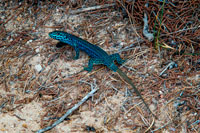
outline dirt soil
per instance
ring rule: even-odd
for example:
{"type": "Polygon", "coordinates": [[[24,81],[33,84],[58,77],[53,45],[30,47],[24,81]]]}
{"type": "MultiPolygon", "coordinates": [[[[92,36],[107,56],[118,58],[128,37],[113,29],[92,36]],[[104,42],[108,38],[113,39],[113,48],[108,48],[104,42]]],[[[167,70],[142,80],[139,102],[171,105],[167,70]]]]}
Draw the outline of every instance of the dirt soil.
{"type": "Polygon", "coordinates": [[[142,35],[143,25],[130,20],[128,17],[123,17],[122,11],[114,6],[112,1],[107,1],[103,4],[97,1],[45,2],[13,2],[4,0],[0,2],[0,108],[0,133],[30,133],[35,132],[52,124],[62,116],[93,89],[98,89],[96,93],[71,114],[61,123],[47,132],[52,133],[81,132],[136,132],[140,133],[149,132],[161,132],[165,133],[172,132],[200,132],[200,90],[200,59],[199,55],[193,56],[171,55],[172,49],[157,49],[142,35]],[[140,98],[136,95],[130,85],[126,84],[118,74],[101,65],[94,66],[92,72],[82,71],[85,66],[87,66],[89,58],[86,53],[80,52],[80,59],[74,60],[75,51],[69,44],[57,49],[56,44],[59,42],[50,38],[48,33],[55,30],[66,31],[100,47],[110,54],[119,53],[122,58],[127,60],[124,64],[118,67],[126,73],[138,89],[152,111],[157,117],[156,119],[147,109],[140,98]],[[167,69],[163,75],[159,76],[166,66],[173,60],[177,66],[171,69],[167,69]],[[103,7],[94,10],[89,7],[97,7],[98,4],[103,7]],[[87,9],[86,11],[78,10],[79,9],[87,9]]]}

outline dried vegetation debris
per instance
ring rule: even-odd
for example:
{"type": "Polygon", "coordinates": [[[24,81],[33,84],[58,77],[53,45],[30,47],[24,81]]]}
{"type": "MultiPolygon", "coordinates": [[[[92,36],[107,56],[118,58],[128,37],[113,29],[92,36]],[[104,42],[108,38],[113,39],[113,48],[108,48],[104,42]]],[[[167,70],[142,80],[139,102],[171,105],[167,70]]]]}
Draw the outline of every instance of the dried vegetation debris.
{"type": "MultiPolygon", "coordinates": [[[[96,86],[101,89],[89,100],[70,116],[70,120],[63,123],[53,130],[60,131],[64,131],[67,125],[67,131],[81,131],[96,130],[96,132],[106,132],[110,131],[119,132],[140,131],[138,132],[151,131],[175,131],[179,132],[184,131],[199,132],[200,96],[200,50],[199,5],[198,1],[182,1],[178,2],[170,1],[160,1],[148,0],[148,8],[145,5],[147,1],[114,1],[110,0],[101,2],[99,1],[47,1],[12,1],[2,0],[0,4],[0,83],[1,90],[0,97],[0,109],[2,117],[9,117],[14,115],[6,116],[11,113],[26,108],[36,102],[42,105],[43,110],[39,106],[35,109],[41,109],[42,116],[39,123],[37,116],[26,116],[37,120],[36,128],[32,128],[28,118],[23,118],[28,125],[16,125],[19,131],[23,131],[38,130],[38,127],[43,128],[51,124],[82,99],[90,91],[92,87],[96,86]],[[82,52],[79,60],[72,60],[75,51],[68,46],[60,48],[55,48],[56,42],[48,38],[48,33],[56,29],[63,30],[81,37],[86,40],[99,46],[110,53],[121,51],[121,56],[129,60],[120,68],[131,77],[150,107],[157,115],[159,119],[155,120],[149,114],[144,106],[136,96],[130,87],[122,82],[120,77],[106,68],[102,69],[98,65],[89,75],[85,72],[79,73],[83,66],[87,64],[87,55],[82,52]],[[148,17],[149,31],[154,33],[155,37],[153,42],[150,42],[142,36],[144,11],[148,17]],[[159,74],[172,60],[176,62],[178,67],[168,70],[161,77],[159,74]]],[[[11,132],[10,127],[0,127],[0,130],[11,132]]],[[[5,121],[1,121],[1,125],[5,125],[5,121]]],[[[17,121],[25,121],[18,118],[17,121]]]]}

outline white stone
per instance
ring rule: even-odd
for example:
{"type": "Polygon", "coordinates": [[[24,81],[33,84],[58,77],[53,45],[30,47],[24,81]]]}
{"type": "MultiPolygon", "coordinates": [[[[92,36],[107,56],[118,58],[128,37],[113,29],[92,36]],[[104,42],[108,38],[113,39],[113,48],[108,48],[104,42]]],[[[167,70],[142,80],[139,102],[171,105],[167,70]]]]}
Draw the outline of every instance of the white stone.
{"type": "Polygon", "coordinates": [[[42,70],[42,66],[39,64],[35,66],[36,71],[40,72],[42,70]]]}

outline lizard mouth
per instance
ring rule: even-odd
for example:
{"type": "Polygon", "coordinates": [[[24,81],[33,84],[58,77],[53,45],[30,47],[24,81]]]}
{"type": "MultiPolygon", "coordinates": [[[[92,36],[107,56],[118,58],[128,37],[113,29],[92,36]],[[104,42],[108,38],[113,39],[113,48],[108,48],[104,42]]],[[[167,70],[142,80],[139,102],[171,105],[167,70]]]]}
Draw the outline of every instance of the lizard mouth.
{"type": "Polygon", "coordinates": [[[56,38],[60,35],[58,34],[54,31],[55,32],[50,32],[49,35],[51,38],[56,39],[58,39],[56,38]]]}

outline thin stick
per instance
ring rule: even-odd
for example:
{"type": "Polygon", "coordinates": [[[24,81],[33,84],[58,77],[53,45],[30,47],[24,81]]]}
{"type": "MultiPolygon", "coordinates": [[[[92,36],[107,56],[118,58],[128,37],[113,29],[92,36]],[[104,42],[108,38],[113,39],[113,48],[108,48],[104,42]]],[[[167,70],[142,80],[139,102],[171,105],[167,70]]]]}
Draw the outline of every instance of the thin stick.
{"type": "MultiPolygon", "coordinates": [[[[144,13],[144,19],[143,17],[144,25],[143,30],[143,34],[149,41],[153,41],[154,40],[154,36],[153,33],[147,32],[149,31],[148,20],[147,15],[148,14],[144,13]]],[[[148,7],[147,3],[146,5],[145,3],[145,7],[148,7]]]]}
{"type": "Polygon", "coordinates": [[[68,116],[74,111],[78,108],[79,108],[79,106],[83,104],[88,98],[94,95],[94,93],[99,89],[94,89],[86,95],[78,104],[74,104],[76,105],[70,109],[58,120],[52,124],[52,125],[45,128],[37,131],[36,133],[42,133],[53,128],[57,125],[61,123],[66,117],[67,119],[67,115],[68,116]]]}
{"type": "Polygon", "coordinates": [[[96,6],[85,8],[83,8],[75,10],[70,11],[71,14],[75,14],[83,12],[92,11],[90,10],[95,10],[99,9],[106,8],[116,5],[115,3],[111,4],[107,4],[96,6]]]}

